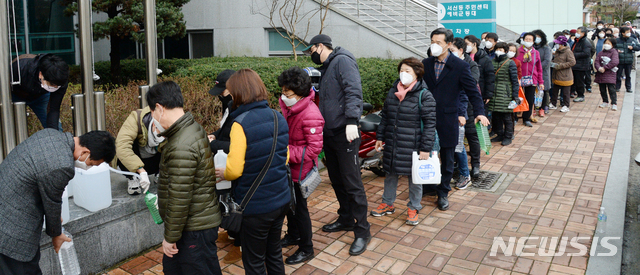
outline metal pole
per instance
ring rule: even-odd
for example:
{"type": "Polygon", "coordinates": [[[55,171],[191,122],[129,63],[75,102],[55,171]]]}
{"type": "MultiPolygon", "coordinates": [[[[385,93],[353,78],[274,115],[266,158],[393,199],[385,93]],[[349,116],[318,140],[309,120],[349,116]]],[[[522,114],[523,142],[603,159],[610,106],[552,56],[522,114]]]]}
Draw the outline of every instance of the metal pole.
{"type": "Polygon", "coordinates": [[[360,1],[359,0],[355,1],[357,2],[357,17],[359,18],[360,13],[359,9],[360,1]]]}
{"type": "Polygon", "coordinates": [[[92,43],[91,0],[78,0],[79,40],[80,38],[80,62],[81,68],[82,90],[85,102],[86,126],[86,131],[95,130],[96,122],[95,101],[93,91],[93,75],[92,66],[93,62],[92,57],[92,43]]]}
{"type": "Polygon", "coordinates": [[[148,104],[146,99],[146,95],[150,88],[150,86],[146,85],[141,85],[143,86],[139,86],[139,97],[140,107],[141,109],[146,107],[148,104]]]}
{"type": "Polygon", "coordinates": [[[96,114],[96,130],[102,130],[102,131],[106,130],[106,125],[105,104],[105,97],[104,92],[100,91],[98,91],[94,93],[95,100],[96,114]]]}
{"type": "Polygon", "coordinates": [[[85,121],[86,116],[84,102],[84,94],[74,94],[70,97],[72,97],[72,114],[73,120],[74,134],[78,137],[87,132],[86,129],[86,119],[85,121]]]}
{"type": "Polygon", "coordinates": [[[156,17],[156,9],[155,0],[144,0],[144,14],[145,42],[145,50],[147,67],[147,71],[148,85],[151,86],[155,85],[157,82],[157,68],[158,64],[157,47],[157,40],[156,17]]]}
{"type": "Polygon", "coordinates": [[[0,112],[4,150],[3,149],[4,156],[8,155],[11,150],[16,146],[15,134],[15,130],[11,92],[12,88],[11,83],[10,66],[11,62],[9,34],[9,26],[4,24],[8,19],[8,1],[3,1],[0,5],[0,64],[4,64],[0,68],[0,112]]]}
{"type": "Polygon", "coordinates": [[[407,0],[405,0],[404,3],[404,25],[405,32],[404,30],[405,37],[404,42],[408,41],[407,40],[407,0]]]}
{"type": "Polygon", "coordinates": [[[27,116],[26,109],[26,102],[15,102],[13,104],[16,126],[16,136],[17,144],[19,144],[28,138],[27,116]]]}
{"type": "Polygon", "coordinates": [[[30,37],[29,33],[28,22],[27,17],[28,19],[27,8],[27,0],[23,0],[23,19],[24,27],[25,47],[25,53],[28,54],[30,53],[30,37]]]}

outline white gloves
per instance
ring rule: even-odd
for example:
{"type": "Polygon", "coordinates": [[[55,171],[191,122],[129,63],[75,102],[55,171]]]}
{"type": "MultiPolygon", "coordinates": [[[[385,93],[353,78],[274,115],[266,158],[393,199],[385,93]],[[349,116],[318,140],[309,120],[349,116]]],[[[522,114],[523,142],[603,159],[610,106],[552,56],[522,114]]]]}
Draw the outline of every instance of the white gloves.
{"type": "Polygon", "coordinates": [[[346,137],[349,142],[351,142],[359,137],[359,135],[358,126],[356,125],[350,124],[346,126],[346,137]]]}
{"type": "Polygon", "coordinates": [[[141,173],[140,174],[140,185],[143,191],[142,193],[145,194],[148,190],[150,186],[150,182],[149,177],[147,172],[143,172],[141,173]]]}

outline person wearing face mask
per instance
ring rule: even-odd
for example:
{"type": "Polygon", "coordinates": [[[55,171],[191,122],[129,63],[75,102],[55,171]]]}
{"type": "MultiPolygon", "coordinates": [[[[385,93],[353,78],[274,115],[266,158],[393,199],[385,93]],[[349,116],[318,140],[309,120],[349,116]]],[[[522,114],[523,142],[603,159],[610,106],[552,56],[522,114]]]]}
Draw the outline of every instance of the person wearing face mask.
{"type": "MultiPolygon", "coordinates": [[[[480,122],[487,127],[489,123],[484,111],[484,103],[478,90],[478,86],[470,71],[469,64],[458,58],[452,57],[449,50],[453,41],[453,31],[443,28],[438,28],[430,33],[432,56],[422,61],[425,69],[424,80],[436,101],[436,126],[440,141],[441,173],[441,182],[436,188],[423,188],[423,193],[429,193],[435,191],[438,197],[437,202],[438,209],[445,211],[449,209],[448,194],[451,190],[450,183],[453,174],[455,149],[458,139],[458,127],[459,123],[458,110],[461,92],[465,93],[473,107],[474,117],[474,123],[480,122]]],[[[490,32],[486,38],[491,39],[490,32]]]]}
{"type": "Polygon", "coordinates": [[[612,36],[615,38],[620,38],[620,29],[616,27],[610,29],[612,29],[612,36]]]}
{"type": "Polygon", "coordinates": [[[622,37],[618,38],[616,42],[616,48],[619,54],[619,62],[617,74],[616,87],[617,90],[620,90],[622,84],[623,72],[625,77],[625,85],[626,91],[630,93],[633,92],[631,88],[631,79],[630,75],[634,58],[635,52],[640,50],[640,45],[636,39],[631,38],[631,29],[626,27],[621,28],[622,37]]]}
{"type": "Polygon", "coordinates": [[[485,50],[486,48],[486,44],[485,46],[486,40],[486,35],[490,32],[483,32],[479,41],[482,41],[478,44],[477,45],[478,49],[480,49],[485,50]]]}
{"type": "MultiPolygon", "coordinates": [[[[52,247],[57,254],[63,242],[68,242],[72,240],[62,233],[62,223],[61,214],[63,193],[68,183],[75,176],[75,168],[86,169],[113,160],[115,153],[114,139],[108,131],[92,131],[78,137],[49,128],[37,132],[15,147],[0,164],[0,233],[0,272],[4,275],[43,274],[39,267],[41,235],[44,233],[52,238],[52,247]],[[46,228],[43,232],[43,221],[46,228]]],[[[45,274],[52,272],[48,269],[45,274]]]]}
{"type": "Polygon", "coordinates": [[[282,94],[279,103],[284,117],[289,127],[289,163],[296,196],[296,210],[294,215],[290,210],[287,214],[287,233],[282,240],[282,247],[297,245],[299,249],[285,260],[286,264],[293,265],[308,261],[314,257],[312,237],[312,226],[306,198],[303,197],[300,187],[300,183],[316,164],[323,145],[323,130],[325,122],[317,106],[313,101],[315,94],[311,86],[311,79],[305,71],[298,67],[293,67],[284,71],[278,78],[278,84],[282,89],[282,94]]]}
{"type": "Polygon", "coordinates": [[[518,50],[519,46],[517,44],[513,43],[509,43],[508,45],[509,49],[509,52],[507,52],[507,56],[512,60],[513,60],[516,65],[518,74],[518,79],[520,80],[522,77],[521,65],[522,63],[517,58],[518,50]]]}
{"type": "Polygon", "coordinates": [[[117,135],[116,142],[116,147],[117,165],[122,170],[137,173],[141,176],[138,179],[126,174],[128,181],[128,193],[131,195],[146,193],[150,185],[149,174],[157,174],[159,170],[159,165],[161,157],[161,149],[164,144],[164,138],[159,136],[159,132],[154,125],[149,106],[131,112],[121,127],[117,135]]]}
{"type": "Polygon", "coordinates": [[[361,177],[360,164],[356,161],[361,141],[359,136],[358,123],[363,110],[362,87],[359,70],[354,55],[342,47],[333,48],[331,38],[323,33],[312,38],[309,45],[304,51],[311,56],[313,62],[322,66],[317,69],[321,72],[319,106],[320,111],[325,120],[323,142],[328,174],[340,205],[338,212],[339,217],[335,222],[325,225],[321,228],[325,232],[354,231],[355,238],[349,250],[350,255],[359,255],[363,253],[371,239],[370,225],[367,220],[368,204],[361,177]]]}
{"type": "Polygon", "coordinates": [[[529,105],[529,111],[523,112],[522,117],[524,125],[528,127],[533,127],[532,122],[537,121],[532,118],[532,116],[535,107],[534,102],[536,88],[540,89],[544,91],[545,87],[544,82],[541,56],[539,52],[533,47],[536,35],[532,33],[526,33],[523,37],[522,45],[518,50],[517,59],[522,63],[521,67],[522,73],[522,86],[529,105]],[[525,78],[529,78],[529,83],[525,83],[525,78]]]}
{"type": "Polygon", "coordinates": [[[562,97],[560,101],[562,107],[560,112],[568,112],[570,105],[570,97],[571,87],[573,83],[573,73],[571,69],[576,63],[576,62],[573,52],[569,49],[567,38],[563,36],[560,36],[554,40],[555,47],[557,47],[552,60],[551,66],[553,70],[552,77],[553,86],[550,92],[550,102],[549,109],[556,109],[557,107],[559,93],[562,92],[562,97]]]}
{"type": "Polygon", "coordinates": [[[485,48],[490,58],[493,59],[495,58],[495,46],[499,39],[498,35],[495,33],[487,33],[486,37],[485,38],[486,42],[485,43],[486,48],[485,48]]]}
{"type": "Polygon", "coordinates": [[[601,108],[607,108],[609,103],[609,98],[611,101],[611,110],[617,111],[617,98],[615,86],[617,74],[612,69],[619,65],[619,56],[616,47],[616,40],[613,38],[608,38],[603,45],[603,49],[596,57],[594,65],[597,71],[595,78],[595,83],[599,83],[600,90],[603,103],[598,106],[601,108]]]}
{"type": "Polygon", "coordinates": [[[604,29],[596,35],[594,32],[594,35],[592,37],[595,42],[596,54],[596,55],[602,51],[603,47],[602,47],[607,38],[611,36],[607,33],[609,33],[612,31],[608,29],[604,29]]]}
{"type": "Polygon", "coordinates": [[[577,93],[577,97],[572,101],[577,102],[584,102],[585,98],[585,86],[586,78],[591,76],[588,73],[591,67],[592,51],[592,43],[585,37],[588,30],[584,27],[578,27],[576,34],[576,40],[571,47],[573,53],[577,64],[572,67],[573,73],[573,84],[572,89],[577,93]]]}
{"type": "Polygon", "coordinates": [[[596,24],[596,28],[593,32],[591,36],[591,40],[595,41],[599,38],[599,34],[601,33],[605,33],[605,29],[604,22],[602,21],[598,21],[596,24]]]}
{"type": "Polygon", "coordinates": [[[501,145],[506,146],[511,144],[514,137],[514,129],[513,110],[508,108],[510,101],[514,101],[518,104],[521,102],[518,96],[519,90],[519,85],[516,64],[508,57],[509,48],[508,44],[503,42],[499,42],[496,51],[496,57],[493,61],[496,71],[496,93],[493,100],[489,102],[488,107],[492,112],[492,123],[494,132],[498,135],[490,140],[492,142],[501,142],[501,145]]]}
{"type": "Polygon", "coordinates": [[[34,112],[44,128],[52,128],[62,131],[62,126],[59,121],[60,117],[60,107],[68,86],[69,70],[67,63],[57,56],[52,54],[42,54],[38,55],[28,54],[24,54],[13,60],[11,65],[13,73],[12,79],[16,81],[20,80],[20,83],[12,86],[12,102],[26,102],[26,105],[34,112]]]}
{"type": "Polygon", "coordinates": [[[550,66],[552,55],[551,48],[547,44],[547,36],[542,30],[538,29],[531,32],[536,36],[534,42],[534,48],[538,51],[540,55],[544,85],[543,89],[544,93],[541,107],[539,111],[539,116],[544,117],[545,113],[548,113],[549,91],[552,85],[551,84],[550,66]]]}
{"type": "Polygon", "coordinates": [[[371,215],[377,217],[395,213],[395,202],[399,176],[401,175],[408,176],[409,194],[408,210],[406,224],[415,225],[419,224],[419,212],[422,208],[421,202],[422,198],[422,185],[412,183],[411,177],[412,153],[417,150],[420,159],[429,159],[429,154],[435,142],[436,114],[436,102],[423,79],[424,69],[423,64],[416,58],[411,57],[401,61],[398,66],[399,79],[394,82],[386,97],[382,111],[380,112],[381,120],[377,130],[376,150],[383,151],[383,169],[387,173],[384,183],[384,191],[382,197],[382,203],[375,209],[371,211],[371,215]],[[420,124],[415,121],[421,121],[423,125],[422,130],[420,124]]]}
{"type": "Polygon", "coordinates": [[[216,241],[218,236],[218,227],[222,220],[216,190],[216,177],[213,159],[206,133],[200,124],[195,121],[192,114],[184,111],[182,94],[179,85],[172,81],[156,83],[151,87],[146,96],[151,112],[154,124],[160,136],[166,139],[162,152],[158,182],[158,209],[164,224],[164,238],[162,244],[164,255],[162,262],[164,274],[221,274],[217,253],[216,241]]]}

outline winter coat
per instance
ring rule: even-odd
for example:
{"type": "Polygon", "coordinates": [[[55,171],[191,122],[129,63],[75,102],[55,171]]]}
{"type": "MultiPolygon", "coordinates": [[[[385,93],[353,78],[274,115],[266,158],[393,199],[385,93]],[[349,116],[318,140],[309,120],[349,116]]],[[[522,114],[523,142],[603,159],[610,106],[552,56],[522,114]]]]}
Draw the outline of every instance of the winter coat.
{"type": "MultiPolygon", "coordinates": [[[[139,168],[144,167],[144,164],[139,155],[140,155],[139,150],[147,145],[148,141],[148,128],[151,122],[150,107],[147,107],[131,112],[121,127],[116,138],[116,156],[130,172],[136,172],[139,168]]],[[[159,151],[166,142],[166,139],[158,147],[159,151]]]]}
{"type": "MultiPolygon", "coordinates": [[[[219,129],[211,134],[215,136],[214,140],[210,141],[210,148],[214,157],[218,150],[222,150],[227,154],[229,153],[230,137],[230,133],[233,122],[227,115],[224,122],[219,129]]],[[[225,111],[231,113],[231,106],[229,106],[223,102],[222,106],[223,108],[223,117],[225,111]]],[[[227,104],[231,105],[233,104],[233,100],[227,104]]]]}
{"type": "Polygon", "coordinates": [[[474,61],[478,64],[480,71],[478,82],[483,99],[491,99],[493,96],[495,85],[494,87],[495,78],[493,65],[492,60],[487,54],[485,50],[479,49],[474,56],[474,61]]]}
{"type": "Polygon", "coordinates": [[[522,74],[521,65],[522,64],[519,60],[514,57],[515,58],[511,58],[515,63],[517,68],[518,74],[518,79],[521,79],[522,78],[522,74]]]}
{"type": "Polygon", "coordinates": [[[163,149],[160,165],[160,170],[158,182],[158,205],[160,214],[164,223],[164,237],[167,242],[174,243],[181,239],[183,231],[197,231],[214,228],[220,225],[221,218],[216,191],[216,183],[214,163],[206,133],[200,124],[195,121],[191,113],[187,112],[160,135],[165,137],[167,141],[163,149]]]}
{"type": "Polygon", "coordinates": [[[346,125],[357,125],[363,110],[363,100],[361,80],[357,63],[355,57],[349,51],[337,46],[324,62],[322,66],[318,69],[322,74],[320,82],[320,101],[319,108],[325,120],[325,126],[324,135],[329,136],[333,136],[338,133],[344,133],[344,129],[346,125]]]}
{"type": "Polygon", "coordinates": [[[315,93],[312,89],[309,95],[301,99],[291,107],[287,107],[281,99],[279,101],[283,116],[287,121],[289,128],[289,162],[293,181],[296,182],[305,178],[306,174],[312,169],[315,163],[317,164],[317,158],[323,148],[323,130],[325,122],[318,108],[312,100],[315,98],[315,93]],[[304,167],[301,167],[305,146],[304,159],[304,167]]]}
{"type": "Polygon", "coordinates": [[[49,54],[43,54],[41,55],[21,55],[19,69],[17,62],[12,62],[13,74],[13,79],[17,81],[19,79],[21,80],[20,84],[12,86],[12,94],[18,97],[17,101],[32,101],[46,94],[50,94],[46,123],[45,128],[59,129],[60,107],[69,84],[62,85],[57,91],[51,93],[42,88],[39,78],[39,71],[38,67],[40,59],[49,54]]]}
{"type": "Polygon", "coordinates": [[[640,45],[637,40],[631,37],[632,38],[623,37],[625,38],[618,38],[616,48],[619,54],[619,65],[628,65],[633,64],[635,51],[640,51],[640,45]],[[629,50],[628,46],[632,46],[633,50],[629,50]]]}
{"type": "Polygon", "coordinates": [[[552,82],[551,84],[550,66],[552,58],[552,54],[551,49],[548,45],[534,45],[534,46],[538,51],[540,55],[542,70],[545,90],[549,90],[551,88],[552,82]]]}
{"type": "Polygon", "coordinates": [[[591,64],[591,55],[592,57],[591,50],[592,45],[588,38],[584,38],[577,39],[575,43],[571,47],[575,57],[576,63],[572,68],[573,70],[580,71],[589,71],[591,64]]]}
{"type": "Polygon", "coordinates": [[[576,60],[572,51],[567,47],[563,49],[556,50],[554,57],[552,62],[556,64],[553,70],[552,80],[555,85],[564,86],[572,86],[574,78],[573,77],[572,67],[576,64],[576,60]]]}
{"type": "Polygon", "coordinates": [[[515,63],[505,55],[493,59],[493,64],[496,69],[495,76],[496,74],[496,86],[494,98],[487,104],[488,110],[496,112],[510,113],[514,111],[508,108],[509,102],[518,98],[519,84],[517,73],[517,67],[515,63]]]}
{"type": "Polygon", "coordinates": [[[615,67],[619,64],[619,60],[618,53],[617,49],[611,49],[609,50],[604,50],[597,54],[594,64],[596,70],[596,74],[594,82],[596,83],[609,84],[616,84],[617,73],[610,70],[615,67]],[[604,65],[603,64],[602,57],[606,57],[605,56],[610,58],[609,64],[604,65]],[[605,73],[600,73],[598,70],[602,67],[605,69],[605,73]]]}
{"type": "Polygon", "coordinates": [[[527,62],[524,62],[524,56],[526,52],[524,46],[518,48],[518,53],[516,57],[521,63],[521,69],[523,77],[528,76],[532,76],[533,81],[534,85],[544,84],[543,72],[541,55],[535,48],[531,47],[531,61],[527,62]]]}
{"type": "Polygon", "coordinates": [[[412,153],[415,151],[430,152],[435,141],[436,115],[436,102],[424,81],[421,78],[406,95],[401,102],[395,94],[398,90],[397,87],[399,80],[395,81],[388,93],[382,110],[380,113],[381,121],[377,129],[377,140],[386,142],[383,152],[383,167],[386,173],[395,173],[401,175],[411,175],[412,153]],[[423,123],[423,131],[421,132],[420,119],[423,123]],[[422,107],[418,107],[421,100],[422,107]],[[422,98],[419,97],[422,90],[422,98]]]}
{"type": "MultiPolygon", "coordinates": [[[[469,117],[473,117],[473,108],[468,99],[465,93],[460,93],[461,99],[459,106],[459,116],[461,116],[460,113],[462,113],[464,117],[468,120],[469,117]]],[[[470,71],[473,78],[478,82],[481,76],[480,67],[476,62],[471,59],[470,55],[465,54],[464,61],[470,65],[470,71]]],[[[479,85],[478,83],[478,87],[480,87],[479,85]]]]}

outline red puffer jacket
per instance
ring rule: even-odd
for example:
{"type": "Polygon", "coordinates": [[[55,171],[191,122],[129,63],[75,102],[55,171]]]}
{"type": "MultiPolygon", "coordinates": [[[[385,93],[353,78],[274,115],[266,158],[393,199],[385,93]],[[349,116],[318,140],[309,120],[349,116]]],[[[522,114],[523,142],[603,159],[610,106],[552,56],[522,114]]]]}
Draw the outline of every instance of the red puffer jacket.
{"type": "Polygon", "coordinates": [[[301,164],[303,155],[303,149],[307,146],[304,158],[304,166],[302,169],[302,180],[312,168],[323,148],[323,130],[325,122],[318,108],[312,100],[315,96],[313,89],[308,96],[303,98],[294,105],[290,107],[286,106],[281,99],[279,101],[283,115],[287,121],[289,128],[289,147],[290,157],[289,162],[293,180],[298,183],[300,175],[301,164]]]}

